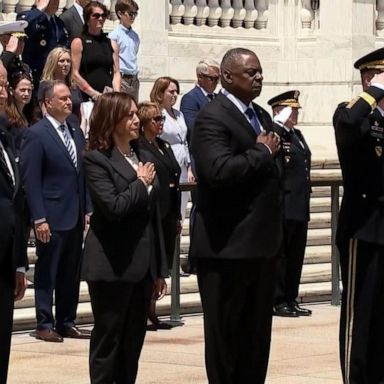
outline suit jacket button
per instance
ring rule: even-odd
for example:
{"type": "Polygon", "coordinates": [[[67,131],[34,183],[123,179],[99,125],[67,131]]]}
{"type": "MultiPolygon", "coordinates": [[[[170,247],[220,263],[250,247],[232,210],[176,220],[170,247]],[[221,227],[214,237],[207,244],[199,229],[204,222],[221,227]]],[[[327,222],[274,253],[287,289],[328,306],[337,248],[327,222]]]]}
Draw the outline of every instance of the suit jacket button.
{"type": "Polygon", "coordinates": [[[364,199],[368,196],[365,194],[366,193],[362,194],[362,198],[364,198],[364,199]]]}

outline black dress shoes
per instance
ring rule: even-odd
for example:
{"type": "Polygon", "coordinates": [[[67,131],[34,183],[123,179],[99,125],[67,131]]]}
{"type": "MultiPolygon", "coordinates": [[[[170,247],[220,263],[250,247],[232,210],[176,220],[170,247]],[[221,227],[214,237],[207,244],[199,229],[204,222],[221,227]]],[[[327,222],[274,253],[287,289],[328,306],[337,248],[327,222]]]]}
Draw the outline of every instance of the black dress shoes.
{"type": "Polygon", "coordinates": [[[294,310],[297,312],[298,316],[310,316],[312,315],[312,311],[311,310],[300,307],[298,303],[296,302],[290,302],[288,305],[294,310]]]}
{"type": "Polygon", "coordinates": [[[273,315],[277,316],[286,317],[298,317],[299,315],[295,309],[287,304],[288,303],[282,303],[273,307],[273,315]]]}
{"type": "Polygon", "coordinates": [[[87,339],[90,339],[91,335],[91,331],[87,330],[81,330],[74,326],[72,327],[68,327],[61,329],[57,329],[57,332],[64,338],[87,339]]]}
{"type": "Polygon", "coordinates": [[[48,342],[63,342],[63,340],[62,336],[55,331],[51,329],[37,329],[30,335],[35,337],[36,339],[48,342]]]}
{"type": "Polygon", "coordinates": [[[160,330],[168,330],[173,328],[174,327],[170,324],[166,322],[161,321],[157,316],[148,316],[148,320],[150,321],[150,324],[147,324],[147,330],[151,331],[160,330]]]}

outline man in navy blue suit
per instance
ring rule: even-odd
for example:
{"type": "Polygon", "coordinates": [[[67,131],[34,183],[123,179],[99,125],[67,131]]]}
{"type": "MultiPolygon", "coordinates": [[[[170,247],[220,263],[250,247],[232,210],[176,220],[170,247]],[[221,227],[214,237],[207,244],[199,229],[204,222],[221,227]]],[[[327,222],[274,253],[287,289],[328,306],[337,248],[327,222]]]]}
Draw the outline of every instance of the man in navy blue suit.
{"type": "Polygon", "coordinates": [[[35,268],[35,293],[37,326],[35,334],[36,338],[46,341],[57,342],[63,341],[63,337],[83,338],[89,336],[75,327],[75,322],[79,291],[82,238],[85,221],[85,214],[91,211],[87,201],[82,156],[85,140],[79,127],[69,123],[66,119],[71,113],[72,107],[70,90],[62,81],[51,81],[46,84],[44,102],[47,112],[45,117],[26,131],[21,150],[21,168],[25,190],[37,239],[36,248],[38,258],[35,268]],[[52,311],[54,289],[55,291],[56,318],[55,320],[52,311]]]}
{"type": "Polygon", "coordinates": [[[180,108],[184,116],[185,121],[188,128],[188,133],[187,138],[189,142],[196,117],[200,110],[204,106],[216,96],[214,92],[217,86],[220,76],[220,65],[216,61],[208,59],[203,59],[198,64],[196,68],[197,82],[196,86],[182,97],[181,101],[180,108]]]}

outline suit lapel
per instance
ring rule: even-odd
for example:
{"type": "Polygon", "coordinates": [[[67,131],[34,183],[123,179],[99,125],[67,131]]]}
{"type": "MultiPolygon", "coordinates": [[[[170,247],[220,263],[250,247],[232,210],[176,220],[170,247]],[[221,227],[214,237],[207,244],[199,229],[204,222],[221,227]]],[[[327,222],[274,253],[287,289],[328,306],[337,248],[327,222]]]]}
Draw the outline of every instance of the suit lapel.
{"type": "Polygon", "coordinates": [[[254,140],[255,140],[257,136],[253,128],[244,115],[235,104],[232,103],[226,96],[221,93],[219,93],[215,100],[219,101],[228,111],[231,117],[232,118],[236,120],[236,122],[244,128],[244,132],[248,133],[249,136],[254,140]]]}
{"type": "Polygon", "coordinates": [[[201,106],[203,106],[209,102],[208,98],[205,96],[201,89],[197,86],[195,86],[195,92],[201,106]]]}
{"type": "MultiPolygon", "coordinates": [[[[0,130],[0,139],[6,153],[7,153],[9,160],[10,161],[13,173],[15,182],[15,183],[14,187],[11,179],[10,181],[7,175],[5,179],[9,180],[9,184],[13,189],[13,197],[15,196],[16,192],[18,189],[20,181],[19,179],[18,168],[14,158],[14,154],[9,143],[9,137],[7,137],[7,135],[4,131],[0,130]]],[[[0,167],[2,171],[5,175],[9,174],[9,170],[7,164],[1,161],[0,163],[0,167]]]]}
{"type": "Polygon", "coordinates": [[[83,23],[80,17],[80,16],[75,8],[76,7],[73,7],[72,16],[73,16],[73,20],[81,30],[83,27],[83,23]]]}
{"type": "Polygon", "coordinates": [[[126,179],[126,180],[131,181],[136,178],[136,172],[131,165],[124,157],[116,147],[114,147],[111,152],[110,161],[111,164],[114,169],[122,176],[126,179]]]}

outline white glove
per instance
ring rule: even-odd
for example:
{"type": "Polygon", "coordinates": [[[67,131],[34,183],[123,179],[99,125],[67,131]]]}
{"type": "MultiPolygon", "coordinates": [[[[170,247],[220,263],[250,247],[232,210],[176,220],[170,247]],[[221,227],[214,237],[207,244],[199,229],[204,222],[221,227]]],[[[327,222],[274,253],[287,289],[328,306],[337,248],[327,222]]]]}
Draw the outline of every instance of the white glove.
{"type": "Polygon", "coordinates": [[[281,110],[278,114],[274,116],[274,122],[283,124],[284,125],[290,117],[292,112],[292,108],[289,106],[287,106],[281,110]]]}

